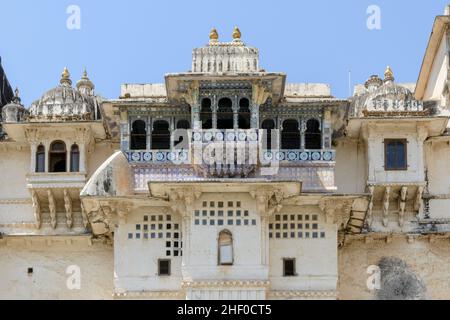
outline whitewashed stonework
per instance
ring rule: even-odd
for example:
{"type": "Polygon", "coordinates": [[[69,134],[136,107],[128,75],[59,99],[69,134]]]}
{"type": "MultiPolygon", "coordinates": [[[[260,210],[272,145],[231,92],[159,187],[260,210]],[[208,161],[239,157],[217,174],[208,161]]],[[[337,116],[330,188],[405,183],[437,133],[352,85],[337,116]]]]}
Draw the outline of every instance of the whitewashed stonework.
{"type": "Polygon", "coordinates": [[[372,75],[364,86],[358,85],[351,99],[335,99],[328,84],[288,84],[284,73],[266,71],[260,68],[258,49],[246,45],[241,39],[241,31],[235,27],[232,42],[220,42],[217,31],[212,29],[208,45],[193,50],[191,72],[166,74],[164,84],[123,84],[118,99],[101,100],[94,92],[94,85],[85,71],[74,88],[67,68],[63,72],[59,86],[47,92],[28,109],[21,105],[18,90],[12,102],[3,108],[0,147],[0,165],[5,183],[0,184],[0,268],[0,298],[175,299],[203,300],[208,299],[450,299],[448,288],[449,271],[441,265],[450,262],[450,215],[447,211],[450,195],[447,165],[450,158],[448,127],[448,90],[435,89],[447,87],[448,61],[448,16],[439,16],[434,27],[444,32],[432,34],[417,85],[396,84],[392,68],[387,68],[383,79],[372,75]],[[367,267],[377,265],[384,276],[382,288],[367,288],[367,267]],[[73,290],[67,284],[72,266],[79,266],[81,273],[81,288],[73,290]],[[389,272],[394,269],[402,271],[394,277],[389,272]]]}

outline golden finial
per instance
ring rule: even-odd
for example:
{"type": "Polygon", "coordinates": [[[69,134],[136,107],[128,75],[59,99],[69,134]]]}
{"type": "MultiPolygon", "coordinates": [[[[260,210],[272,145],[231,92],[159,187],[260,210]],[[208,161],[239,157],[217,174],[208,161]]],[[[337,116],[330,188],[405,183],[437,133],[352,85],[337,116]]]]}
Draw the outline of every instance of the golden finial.
{"type": "Polygon", "coordinates": [[[67,84],[71,85],[72,83],[72,81],[70,79],[70,75],[69,71],[66,66],[61,74],[61,78],[60,83],[63,84],[67,83],[67,84]]]}
{"type": "Polygon", "coordinates": [[[385,80],[394,80],[394,77],[393,72],[390,66],[387,66],[387,67],[384,74],[385,80]]]}
{"type": "Polygon", "coordinates": [[[210,33],[210,37],[209,35],[210,41],[215,42],[219,39],[219,36],[217,30],[214,28],[213,28],[210,33]]]}
{"type": "Polygon", "coordinates": [[[236,26],[235,26],[232,36],[234,40],[240,40],[241,38],[241,33],[238,27],[236,26]]]}

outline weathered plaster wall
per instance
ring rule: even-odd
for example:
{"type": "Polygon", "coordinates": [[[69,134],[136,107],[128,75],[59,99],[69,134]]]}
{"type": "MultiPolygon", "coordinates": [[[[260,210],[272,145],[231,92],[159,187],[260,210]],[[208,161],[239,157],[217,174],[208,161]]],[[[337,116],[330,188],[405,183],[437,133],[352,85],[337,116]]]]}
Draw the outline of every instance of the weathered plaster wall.
{"type": "Polygon", "coordinates": [[[340,142],[336,148],[336,162],[335,179],[338,193],[362,193],[366,191],[365,187],[367,179],[367,162],[365,146],[363,143],[355,141],[348,140],[340,142]]]}
{"type": "Polygon", "coordinates": [[[33,239],[22,237],[8,237],[0,240],[0,299],[111,299],[113,291],[113,250],[111,246],[96,243],[89,246],[87,237],[78,237],[59,239],[55,237],[42,237],[33,239]],[[80,267],[81,275],[81,290],[68,290],[66,283],[71,274],[66,274],[67,266],[76,265],[80,267]],[[29,267],[33,268],[33,275],[28,275],[29,267]]]}
{"type": "Polygon", "coordinates": [[[418,291],[428,299],[450,299],[450,275],[449,271],[450,261],[450,239],[438,239],[434,242],[430,242],[427,238],[408,243],[405,236],[400,236],[388,243],[384,240],[375,240],[369,244],[359,240],[349,240],[343,248],[339,249],[339,266],[338,299],[358,299],[371,300],[380,296],[368,289],[366,283],[369,276],[366,269],[372,265],[378,265],[383,258],[399,258],[408,266],[398,267],[399,276],[393,277],[396,283],[389,282],[386,290],[391,292],[382,292],[385,296],[395,294],[393,288],[402,288],[401,281],[410,285],[399,292],[409,294],[414,293],[418,291]],[[423,291],[420,285],[424,285],[423,291]]]}
{"type": "Polygon", "coordinates": [[[446,81],[445,80],[447,76],[447,57],[446,53],[447,49],[447,38],[445,34],[443,36],[433,63],[424,95],[423,100],[441,100],[444,86],[446,81]]]}

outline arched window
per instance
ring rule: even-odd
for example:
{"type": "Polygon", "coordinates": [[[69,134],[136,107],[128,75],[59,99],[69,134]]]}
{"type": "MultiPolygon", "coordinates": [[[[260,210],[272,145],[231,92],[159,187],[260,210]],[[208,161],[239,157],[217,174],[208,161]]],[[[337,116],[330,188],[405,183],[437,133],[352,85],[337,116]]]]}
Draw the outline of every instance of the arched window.
{"type": "Polygon", "coordinates": [[[250,121],[251,115],[249,105],[249,100],[246,98],[242,98],[239,103],[239,108],[238,127],[241,129],[250,129],[250,121]]]}
{"type": "Polygon", "coordinates": [[[176,146],[183,142],[185,137],[187,140],[188,134],[187,136],[187,131],[190,127],[190,125],[189,121],[185,120],[180,120],[177,122],[176,129],[178,130],[177,132],[177,136],[175,136],[174,146],[176,146]]]}
{"type": "Polygon", "coordinates": [[[232,100],[228,98],[223,98],[218,101],[217,119],[217,129],[233,129],[233,119],[232,100]]]}
{"type": "Polygon", "coordinates": [[[169,150],[170,148],[170,135],[169,124],[167,121],[163,120],[158,120],[153,123],[153,128],[151,136],[152,138],[152,149],[155,150],[169,150]]]}
{"type": "Polygon", "coordinates": [[[61,141],[56,141],[51,144],[50,148],[49,161],[49,172],[66,172],[67,170],[66,162],[67,158],[67,154],[66,147],[65,143],[61,141]]]}
{"type": "Polygon", "coordinates": [[[70,171],[73,172],[79,172],[79,168],[80,156],[79,149],[78,145],[75,144],[71,146],[70,161],[70,171]]]}
{"type": "Polygon", "coordinates": [[[234,261],[233,256],[233,239],[232,234],[229,230],[224,230],[219,233],[218,244],[218,261],[219,265],[232,265],[234,261]]]}
{"type": "Polygon", "coordinates": [[[283,123],[283,127],[281,141],[281,149],[300,149],[300,132],[299,125],[297,120],[289,119],[291,120],[285,120],[283,123]]]}
{"type": "Polygon", "coordinates": [[[322,143],[322,137],[320,129],[320,124],[318,120],[314,119],[311,119],[307,121],[305,134],[305,148],[308,149],[321,149],[322,143]]]}
{"type": "Polygon", "coordinates": [[[263,150],[272,150],[272,130],[275,129],[275,121],[271,119],[267,119],[265,120],[264,120],[261,126],[264,131],[263,132],[263,150]]]}
{"type": "Polygon", "coordinates": [[[209,98],[205,98],[202,100],[201,107],[200,116],[200,120],[202,123],[202,129],[212,129],[212,116],[211,101],[209,98]]]}
{"type": "Polygon", "coordinates": [[[147,137],[146,122],[142,120],[136,120],[132,123],[131,140],[131,150],[143,150],[147,149],[147,137]]]}
{"type": "Polygon", "coordinates": [[[36,167],[35,169],[37,173],[41,173],[45,172],[45,148],[43,145],[39,145],[36,152],[36,167]]]}

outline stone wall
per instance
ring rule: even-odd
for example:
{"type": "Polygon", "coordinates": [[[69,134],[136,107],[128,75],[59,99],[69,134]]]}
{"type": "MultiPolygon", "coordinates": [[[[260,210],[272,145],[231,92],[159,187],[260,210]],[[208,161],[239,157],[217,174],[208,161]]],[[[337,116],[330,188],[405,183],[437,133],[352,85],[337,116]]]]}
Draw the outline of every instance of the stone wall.
{"type": "Polygon", "coordinates": [[[450,299],[450,276],[449,272],[450,258],[450,239],[438,239],[431,241],[425,237],[408,242],[405,236],[399,236],[386,243],[386,237],[366,242],[362,240],[347,239],[345,246],[339,250],[339,268],[338,299],[361,299],[365,300],[395,298],[450,299]],[[372,265],[378,265],[381,270],[381,290],[371,291],[367,288],[367,279],[371,276],[367,272],[367,268],[372,265]]]}
{"type": "Polygon", "coordinates": [[[78,237],[6,237],[0,240],[0,282],[1,286],[0,293],[0,299],[111,299],[113,292],[113,247],[98,243],[91,244],[89,236],[80,236],[78,237]],[[68,267],[73,265],[79,266],[81,273],[81,283],[80,290],[69,290],[66,283],[71,275],[66,273],[68,267]],[[33,273],[28,273],[28,268],[33,268],[33,273]]]}

